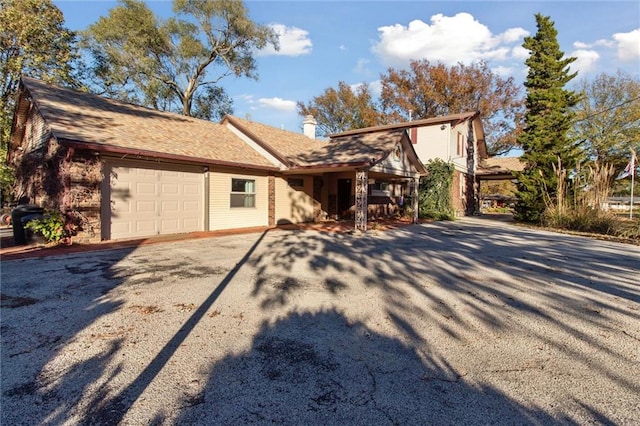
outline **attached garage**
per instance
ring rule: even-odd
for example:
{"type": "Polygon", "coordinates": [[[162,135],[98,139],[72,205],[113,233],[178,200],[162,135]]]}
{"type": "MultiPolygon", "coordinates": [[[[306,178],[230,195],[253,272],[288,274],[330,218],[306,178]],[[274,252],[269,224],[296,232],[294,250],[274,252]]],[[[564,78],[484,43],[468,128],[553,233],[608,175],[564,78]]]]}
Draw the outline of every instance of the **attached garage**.
{"type": "Polygon", "coordinates": [[[204,231],[204,173],[200,170],[183,167],[170,167],[156,168],[138,164],[115,163],[106,165],[105,176],[109,177],[105,182],[103,202],[108,200],[108,205],[103,205],[103,221],[103,239],[112,239],[131,238],[199,231],[204,231]]]}

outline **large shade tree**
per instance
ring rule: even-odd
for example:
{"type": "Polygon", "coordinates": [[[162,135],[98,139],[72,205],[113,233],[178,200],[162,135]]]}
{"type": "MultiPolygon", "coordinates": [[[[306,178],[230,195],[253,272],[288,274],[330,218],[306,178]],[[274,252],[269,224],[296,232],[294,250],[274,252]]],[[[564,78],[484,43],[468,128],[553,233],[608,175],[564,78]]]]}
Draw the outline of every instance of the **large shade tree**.
{"type": "Polygon", "coordinates": [[[516,217],[522,221],[537,222],[541,220],[547,201],[554,200],[557,194],[558,182],[556,168],[573,168],[577,155],[576,146],[568,136],[574,117],[572,109],[578,101],[578,95],[572,91],[565,89],[565,85],[578,74],[572,73],[569,66],[575,59],[564,55],[559,46],[554,22],[548,17],[536,13],[537,33],[525,38],[522,46],[531,53],[525,63],[529,69],[525,83],[526,93],[524,129],[517,139],[523,150],[522,161],[526,163],[524,171],[518,174],[518,192],[520,199],[516,207],[516,217]]]}
{"type": "MultiPolygon", "coordinates": [[[[64,26],[64,18],[62,12],[49,0],[0,0],[0,163],[0,183],[3,195],[8,193],[7,186],[12,180],[13,173],[5,164],[16,94],[21,75],[27,75],[51,83],[66,85],[74,85],[73,64],[77,54],[74,48],[75,34],[64,26]]],[[[3,203],[7,201],[3,196],[3,203]]]]}
{"type": "Polygon", "coordinates": [[[575,139],[580,140],[580,147],[587,160],[613,164],[616,169],[621,169],[628,163],[631,148],[640,148],[640,80],[620,71],[612,75],[604,73],[599,74],[592,80],[581,80],[578,86],[581,97],[574,109],[575,113],[575,123],[570,133],[575,139]]]}
{"type": "Polygon", "coordinates": [[[327,88],[322,95],[316,96],[309,103],[297,102],[298,113],[302,116],[311,115],[317,120],[319,130],[321,135],[326,135],[354,129],[384,124],[384,119],[373,97],[369,86],[363,84],[353,88],[341,80],[336,88],[327,88]]]}
{"type": "Polygon", "coordinates": [[[358,85],[355,89],[343,82],[338,83],[338,88],[327,88],[322,95],[315,97],[307,104],[298,101],[298,112],[303,116],[311,113],[318,121],[319,127],[327,133],[331,133],[369,126],[433,117],[438,115],[459,113],[480,110],[488,137],[487,141],[491,154],[502,154],[513,148],[516,140],[514,135],[522,113],[522,101],[519,89],[511,78],[504,79],[496,75],[483,62],[468,66],[461,64],[451,67],[439,63],[434,65],[425,60],[411,62],[409,70],[389,69],[387,74],[381,75],[382,90],[380,98],[376,99],[368,85],[358,85]]]}
{"type": "Polygon", "coordinates": [[[226,76],[258,78],[254,52],[270,44],[278,48],[277,34],[270,28],[256,23],[251,20],[243,2],[238,0],[173,0],[173,9],[175,16],[167,20],[159,19],[142,0],[121,0],[119,5],[109,11],[109,15],[101,18],[84,32],[83,44],[92,56],[93,88],[106,95],[139,103],[161,110],[174,110],[185,115],[211,119],[216,119],[231,110],[231,100],[218,82],[226,76]]]}

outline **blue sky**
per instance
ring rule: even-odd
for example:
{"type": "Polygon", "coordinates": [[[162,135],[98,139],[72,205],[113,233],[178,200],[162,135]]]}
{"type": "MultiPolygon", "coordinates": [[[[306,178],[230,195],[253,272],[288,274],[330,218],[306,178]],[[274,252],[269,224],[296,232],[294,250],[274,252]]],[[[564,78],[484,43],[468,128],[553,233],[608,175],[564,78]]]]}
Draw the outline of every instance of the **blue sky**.
{"type": "MultiPolygon", "coordinates": [[[[613,74],[619,69],[640,79],[640,3],[636,1],[454,1],[272,1],[256,0],[245,2],[251,18],[258,23],[272,26],[280,35],[280,52],[264,51],[258,53],[258,81],[228,77],[220,81],[234,101],[234,115],[294,131],[300,131],[302,118],[297,115],[295,105],[297,101],[307,102],[342,81],[351,85],[370,84],[374,92],[378,89],[380,75],[390,67],[398,69],[407,67],[411,59],[427,59],[433,63],[440,61],[450,65],[460,62],[468,64],[483,58],[495,72],[522,82],[526,75],[524,64],[526,53],[521,47],[524,36],[536,34],[534,14],[538,12],[551,17],[558,32],[558,41],[565,54],[579,58],[571,67],[579,72],[577,79],[590,79],[602,72],[613,74]]],[[[54,0],[54,4],[62,10],[67,27],[74,30],[84,29],[109,11],[118,2],[87,0],[54,0]]],[[[170,1],[148,1],[149,6],[160,16],[165,18],[172,15],[170,1]]]]}

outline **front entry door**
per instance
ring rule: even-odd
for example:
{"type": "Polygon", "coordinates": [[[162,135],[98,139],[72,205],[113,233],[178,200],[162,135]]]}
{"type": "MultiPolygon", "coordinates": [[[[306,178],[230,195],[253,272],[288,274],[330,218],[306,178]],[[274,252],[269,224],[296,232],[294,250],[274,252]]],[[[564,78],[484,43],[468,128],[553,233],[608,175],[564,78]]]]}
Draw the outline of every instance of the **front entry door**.
{"type": "Polygon", "coordinates": [[[341,219],[345,219],[351,217],[349,210],[352,204],[351,201],[351,192],[352,186],[351,179],[338,179],[337,184],[337,200],[338,214],[341,219]]]}

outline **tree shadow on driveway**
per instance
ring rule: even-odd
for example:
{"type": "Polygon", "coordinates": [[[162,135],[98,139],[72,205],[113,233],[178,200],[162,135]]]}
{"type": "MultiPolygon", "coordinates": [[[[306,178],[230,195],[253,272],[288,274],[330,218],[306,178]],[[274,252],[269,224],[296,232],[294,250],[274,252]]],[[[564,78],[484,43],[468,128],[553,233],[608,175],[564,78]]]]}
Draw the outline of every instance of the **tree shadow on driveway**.
{"type": "Polygon", "coordinates": [[[461,379],[460,373],[447,366],[444,360],[425,359],[414,348],[396,339],[378,334],[361,323],[348,321],[341,313],[334,310],[294,313],[273,323],[265,323],[255,336],[251,348],[244,353],[228,356],[212,366],[205,388],[190,398],[192,405],[185,408],[174,424],[403,424],[465,424],[490,422],[498,424],[549,424],[555,420],[542,410],[519,405],[497,390],[482,386],[473,386],[461,379]]]}

